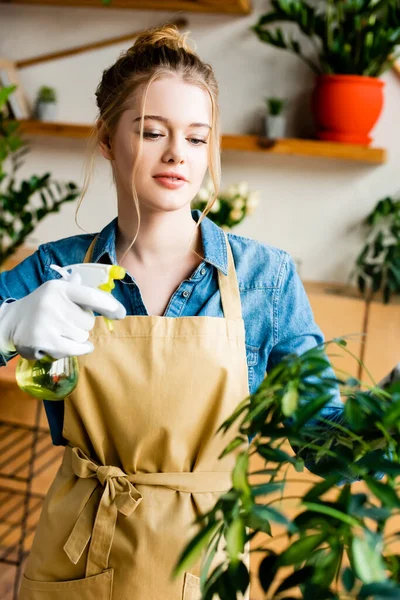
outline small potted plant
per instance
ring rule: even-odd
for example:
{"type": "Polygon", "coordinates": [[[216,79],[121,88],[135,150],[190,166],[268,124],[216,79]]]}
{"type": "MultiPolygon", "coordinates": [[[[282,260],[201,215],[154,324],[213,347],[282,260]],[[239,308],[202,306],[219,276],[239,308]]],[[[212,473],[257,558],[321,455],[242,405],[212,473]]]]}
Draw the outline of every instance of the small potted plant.
{"type": "Polygon", "coordinates": [[[286,124],[286,119],[283,113],[286,104],[284,99],[273,97],[269,97],[266,99],[268,111],[266,118],[265,128],[266,136],[271,139],[278,139],[285,136],[286,124]]]}
{"type": "Polygon", "coordinates": [[[327,140],[367,145],[372,141],[369,134],[380,115],[383,105],[383,81],[378,78],[395,63],[398,56],[398,46],[400,42],[400,3],[396,0],[324,0],[312,3],[305,0],[271,0],[271,10],[260,17],[259,21],[251,28],[262,42],[294,53],[308,65],[316,75],[316,83],[312,101],[312,108],[317,128],[317,138],[327,140]],[[300,33],[308,37],[314,50],[312,54],[305,52],[299,41],[283,32],[280,27],[269,28],[278,23],[291,23],[298,27],[300,33]]]}
{"type": "Polygon", "coordinates": [[[36,103],[36,114],[38,119],[42,121],[54,121],[56,116],[56,101],[57,99],[55,89],[51,87],[47,86],[41,86],[38,92],[36,103]]]}
{"type": "Polygon", "coordinates": [[[389,303],[392,294],[400,294],[400,200],[395,200],[389,196],[379,201],[371,213],[365,218],[364,223],[367,229],[367,236],[364,246],[356,260],[356,264],[351,276],[356,278],[360,292],[370,301],[375,293],[382,292],[384,303],[389,303]]]}
{"type": "Polygon", "coordinates": [[[74,182],[60,182],[53,179],[50,173],[45,173],[41,175],[32,175],[26,179],[17,176],[17,171],[24,164],[23,158],[29,151],[28,143],[19,136],[19,123],[7,117],[4,110],[9,95],[15,90],[16,86],[0,89],[0,146],[3,150],[0,154],[0,192],[2,211],[2,217],[0,221],[0,273],[6,261],[22,246],[41,220],[51,213],[58,212],[63,204],[74,200],[79,197],[80,191],[74,182]]]}
{"type": "MultiPolygon", "coordinates": [[[[259,202],[259,192],[256,191],[250,192],[246,181],[242,181],[237,184],[233,184],[226,190],[221,193],[215,201],[207,215],[211,220],[225,230],[229,230],[236,226],[243,221],[245,217],[252,214],[259,202]]],[[[202,211],[204,210],[211,197],[213,190],[211,179],[205,186],[201,188],[192,203],[192,208],[202,211]]]]}

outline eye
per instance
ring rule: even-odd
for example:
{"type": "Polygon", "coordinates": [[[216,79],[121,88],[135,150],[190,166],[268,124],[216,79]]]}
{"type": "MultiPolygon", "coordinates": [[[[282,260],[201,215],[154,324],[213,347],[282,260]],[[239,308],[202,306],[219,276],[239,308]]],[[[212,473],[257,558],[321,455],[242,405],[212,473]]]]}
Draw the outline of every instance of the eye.
{"type": "MultiPolygon", "coordinates": [[[[144,132],[142,137],[149,139],[157,139],[161,137],[165,137],[164,135],[156,133],[150,132],[144,132]]],[[[201,144],[207,144],[207,141],[205,140],[200,139],[196,138],[189,138],[193,145],[198,146],[201,144]]]]}
{"type": "Polygon", "coordinates": [[[149,132],[144,132],[143,135],[144,138],[157,139],[159,137],[165,137],[160,134],[153,133],[149,132]]]}
{"type": "Polygon", "coordinates": [[[200,142],[193,145],[207,144],[207,141],[205,140],[203,140],[195,138],[190,138],[192,142],[200,142]]]}

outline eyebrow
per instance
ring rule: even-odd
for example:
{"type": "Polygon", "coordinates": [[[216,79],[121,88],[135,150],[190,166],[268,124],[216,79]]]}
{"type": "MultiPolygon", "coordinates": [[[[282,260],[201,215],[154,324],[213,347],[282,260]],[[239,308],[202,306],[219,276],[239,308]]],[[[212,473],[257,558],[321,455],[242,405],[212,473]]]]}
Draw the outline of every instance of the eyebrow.
{"type": "MultiPolygon", "coordinates": [[[[160,121],[160,122],[168,124],[169,120],[166,118],[161,116],[153,115],[145,115],[143,120],[153,120],[160,121]]],[[[210,129],[211,129],[210,125],[206,124],[207,123],[194,122],[189,125],[189,127],[204,127],[210,129]]],[[[133,120],[133,122],[141,121],[141,117],[138,117],[133,120]]]]}

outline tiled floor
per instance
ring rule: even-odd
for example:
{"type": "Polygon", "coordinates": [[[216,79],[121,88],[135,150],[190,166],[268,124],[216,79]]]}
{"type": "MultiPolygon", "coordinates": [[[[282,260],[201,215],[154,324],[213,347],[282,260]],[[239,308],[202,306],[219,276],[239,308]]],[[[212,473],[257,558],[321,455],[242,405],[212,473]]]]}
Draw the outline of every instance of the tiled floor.
{"type": "Polygon", "coordinates": [[[0,596],[1,600],[14,600],[14,584],[16,572],[16,567],[11,566],[3,564],[0,564],[0,596]]]}

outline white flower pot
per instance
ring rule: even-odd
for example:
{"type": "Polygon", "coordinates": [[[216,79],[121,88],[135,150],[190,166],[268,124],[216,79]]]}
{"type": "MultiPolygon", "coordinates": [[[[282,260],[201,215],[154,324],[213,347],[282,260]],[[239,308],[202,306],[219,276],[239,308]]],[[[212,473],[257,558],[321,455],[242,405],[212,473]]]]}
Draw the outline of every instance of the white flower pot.
{"type": "Polygon", "coordinates": [[[277,139],[285,137],[286,125],[286,117],[282,115],[273,116],[271,115],[267,115],[265,125],[266,125],[266,129],[265,133],[268,138],[273,139],[277,139]]]}
{"type": "Polygon", "coordinates": [[[37,118],[42,121],[46,121],[50,122],[55,121],[56,115],[56,109],[57,105],[56,102],[43,102],[39,101],[37,104],[37,118]]]}

